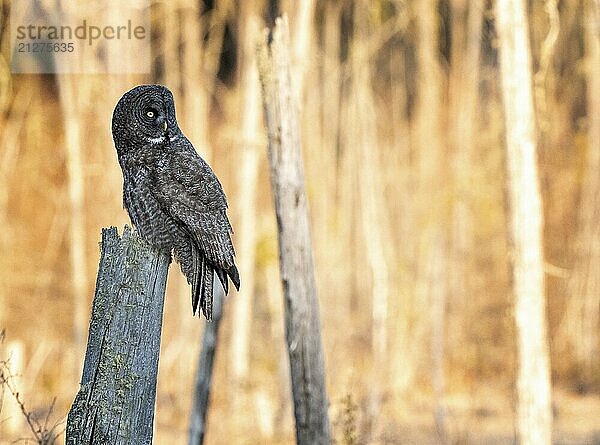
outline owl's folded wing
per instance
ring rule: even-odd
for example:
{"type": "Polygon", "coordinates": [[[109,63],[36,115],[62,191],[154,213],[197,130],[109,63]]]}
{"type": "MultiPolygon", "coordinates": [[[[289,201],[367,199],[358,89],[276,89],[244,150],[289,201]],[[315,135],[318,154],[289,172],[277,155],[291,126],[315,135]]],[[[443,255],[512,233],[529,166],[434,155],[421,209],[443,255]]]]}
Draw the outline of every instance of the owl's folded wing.
{"type": "Polygon", "coordinates": [[[199,249],[215,269],[226,291],[228,274],[235,285],[239,290],[239,275],[234,262],[235,253],[230,235],[232,231],[231,226],[226,214],[227,205],[225,196],[221,186],[211,169],[204,161],[191,157],[178,159],[177,165],[171,164],[169,170],[158,175],[152,186],[152,192],[166,209],[171,217],[183,226],[184,230],[194,239],[199,249]]]}

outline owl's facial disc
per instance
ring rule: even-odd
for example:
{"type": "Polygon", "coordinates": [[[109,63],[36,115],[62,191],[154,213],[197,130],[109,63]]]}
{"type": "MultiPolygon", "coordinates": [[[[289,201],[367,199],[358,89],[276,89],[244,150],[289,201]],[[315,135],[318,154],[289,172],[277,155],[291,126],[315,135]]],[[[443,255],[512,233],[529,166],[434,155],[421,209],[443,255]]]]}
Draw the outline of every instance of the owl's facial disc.
{"type": "Polygon", "coordinates": [[[182,135],[176,120],[174,102],[172,93],[166,88],[160,85],[141,85],[125,93],[118,103],[113,114],[113,136],[118,151],[123,153],[134,147],[148,144],[161,145],[168,141],[172,141],[182,135]]]}

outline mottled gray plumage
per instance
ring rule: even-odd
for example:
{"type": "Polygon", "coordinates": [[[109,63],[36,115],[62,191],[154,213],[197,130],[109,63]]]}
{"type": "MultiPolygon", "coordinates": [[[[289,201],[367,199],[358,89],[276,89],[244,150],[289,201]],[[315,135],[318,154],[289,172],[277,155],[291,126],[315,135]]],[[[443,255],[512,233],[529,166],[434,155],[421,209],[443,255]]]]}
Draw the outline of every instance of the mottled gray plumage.
{"type": "Polygon", "coordinates": [[[213,271],[217,275],[227,294],[229,277],[239,291],[240,282],[238,271],[234,263],[234,250],[230,236],[232,229],[226,214],[227,202],[221,185],[211,168],[196,152],[193,146],[183,134],[177,123],[172,93],[165,87],[158,85],[140,85],[122,95],[113,113],[112,128],[113,137],[124,179],[123,192],[124,206],[141,236],[157,248],[174,252],[175,257],[192,288],[192,308],[195,315],[199,302],[206,319],[211,319],[212,303],[213,271]]]}

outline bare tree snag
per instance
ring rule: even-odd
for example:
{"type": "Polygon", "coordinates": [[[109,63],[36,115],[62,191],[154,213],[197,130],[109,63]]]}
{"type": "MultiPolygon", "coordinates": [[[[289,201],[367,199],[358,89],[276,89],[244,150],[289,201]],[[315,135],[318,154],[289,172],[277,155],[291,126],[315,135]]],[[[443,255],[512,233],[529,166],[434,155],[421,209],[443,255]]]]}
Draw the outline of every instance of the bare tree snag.
{"type": "MultiPolygon", "coordinates": [[[[34,94],[31,88],[22,87],[15,91],[15,97],[10,108],[5,111],[7,118],[0,135],[0,227],[4,227],[0,234],[0,252],[8,252],[11,229],[8,213],[8,206],[11,187],[10,186],[13,182],[18,160],[23,147],[19,143],[19,137],[25,125],[28,113],[31,109],[31,104],[34,94]]],[[[3,279],[0,283],[0,326],[5,326],[7,314],[8,300],[7,280],[3,279]]],[[[0,262],[0,267],[7,268],[8,263],[0,262]]],[[[8,256],[4,255],[4,260],[8,256]]]]}
{"type": "Polygon", "coordinates": [[[82,349],[84,344],[85,322],[87,314],[88,301],[85,297],[87,290],[87,255],[85,245],[85,219],[84,205],[85,183],[83,163],[83,152],[81,144],[81,115],[77,100],[77,86],[75,77],[62,74],[58,78],[61,105],[65,129],[65,141],[68,178],[69,218],[71,271],[73,307],[73,339],[78,348],[82,349]]]}
{"type": "Polygon", "coordinates": [[[560,331],[555,337],[560,348],[566,354],[573,354],[579,371],[580,384],[585,386],[594,384],[598,379],[600,368],[599,352],[600,316],[598,309],[600,305],[600,242],[600,178],[598,174],[600,167],[600,63],[600,0],[589,0],[583,3],[586,9],[585,32],[587,109],[588,115],[588,146],[584,177],[582,183],[578,222],[578,239],[575,252],[576,257],[569,285],[570,297],[560,331]]]}
{"type": "Polygon", "coordinates": [[[260,4],[253,2],[242,2],[240,8],[242,23],[239,57],[240,69],[240,82],[243,93],[240,110],[241,142],[240,158],[238,204],[239,226],[236,227],[238,260],[239,273],[244,277],[244,284],[236,297],[236,302],[231,308],[232,329],[231,333],[229,353],[229,364],[232,380],[230,387],[232,401],[237,405],[246,393],[240,389],[248,380],[250,356],[250,347],[255,277],[257,218],[256,193],[258,179],[261,129],[260,88],[256,63],[255,40],[260,31],[260,4]]]}
{"type": "Polygon", "coordinates": [[[542,239],[543,218],[536,157],[537,146],[532,88],[531,62],[528,25],[524,0],[498,0],[496,4],[497,30],[499,36],[502,88],[503,92],[511,221],[511,232],[513,243],[513,273],[518,356],[517,387],[518,398],[517,415],[517,427],[520,443],[542,445],[551,443],[552,422],[550,369],[545,308],[545,293],[542,239]]]}
{"type": "MultiPolygon", "coordinates": [[[[415,291],[415,302],[423,312],[417,315],[418,322],[412,330],[409,342],[420,346],[426,335],[430,338],[431,380],[435,403],[434,418],[441,444],[449,443],[446,409],[446,393],[445,371],[446,355],[447,289],[448,275],[446,261],[448,254],[448,231],[444,223],[450,219],[449,208],[444,204],[445,198],[439,193],[451,179],[444,164],[447,142],[443,130],[444,90],[446,77],[439,60],[440,24],[441,17],[438,11],[438,2],[433,0],[414,2],[415,21],[418,38],[416,57],[418,69],[418,92],[415,107],[414,142],[418,152],[418,194],[420,202],[419,224],[422,228],[418,246],[415,291]],[[429,317],[422,316],[428,311],[429,317]]],[[[406,370],[414,377],[423,348],[419,347],[406,363],[406,370]]]]}
{"type": "Polygon", "coordinates": [[[217,280],[213,287],[213,321],[206,323],[195,377],[193,407],[190,419],[190,424],[188,445],[203,445],[206,431],[206,422],[215,357],[218,339],[219,328],[222,318],[224,298],[224,293],[223,289],[217,280]]]}
{"type": "Polygon", "coordinates": [[[165,253],[157,253],[126,226],[121,239],[115,227],[102,230],[102,249],[89,330],[88,342],[80,390],[76,396],[68,416],[65,442],[69,445],[92,444],[111,444],[146,445],[152,442],[153,422],[164,297],[170,256],[165,253]]]}
{"type": "Polygon", "coordinates": [[[330,443],[327,401],[319,310],[314,272],[307,203],[304,187],[304,179],[297,97],[291,82],[288,23],[285,16],[277,19],[271,34],[266,33],[258,48],[258,63],[268,135],[269,159],[278,230],[280,271],[284,294],[286,336],[290,361],[297,443],[315,445],[330,443]]]}

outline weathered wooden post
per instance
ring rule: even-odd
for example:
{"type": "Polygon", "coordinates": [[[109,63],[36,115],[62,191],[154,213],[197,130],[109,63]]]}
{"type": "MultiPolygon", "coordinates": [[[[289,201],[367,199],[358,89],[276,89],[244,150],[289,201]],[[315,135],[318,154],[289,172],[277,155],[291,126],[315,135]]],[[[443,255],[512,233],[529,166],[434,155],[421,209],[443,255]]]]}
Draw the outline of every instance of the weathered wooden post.
{"type": "Polygon", "coordinates": [[[277,19],[271,35],[267,33],[258,48],[259,73],[263,91],[263,100],[267,127],[271,178],[278,228],[280,270],[284,293],[286,337],[290,362],[297,445],[322,445],[330,443],[328,412],[318,299],[316,289],[306,196],[304,188],[304,178],[297,99],[291,81],[289,57],[289,31],[286,16],[277,19]]]}
{"type": "Polygon", "coordinates": [[[68,416],[65,442],[69,445],[94,444],[110,444],[147,445],[152,443],[154,411],[164,298],[168,268],[170,261],[170,254],[156,252],[126,225],[122,239],[114,227],[102,230],[102,249],[89,329],[88,343],[80,388],[68,416]]]}

